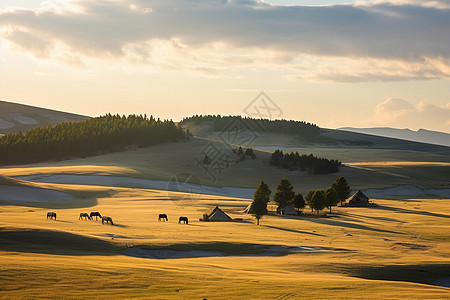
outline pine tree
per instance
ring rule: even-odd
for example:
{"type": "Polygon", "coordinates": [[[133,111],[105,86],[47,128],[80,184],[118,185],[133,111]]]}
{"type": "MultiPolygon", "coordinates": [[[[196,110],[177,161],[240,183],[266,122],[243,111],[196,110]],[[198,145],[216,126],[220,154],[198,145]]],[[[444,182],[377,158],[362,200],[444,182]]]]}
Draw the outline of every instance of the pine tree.
{"type": "Polygon", "coordinates": [[[267,214],[267,205],[270,200],[270,197],[271,191],[266,183],[265,183],[262,179],[256,190],[254,194],[254,199],[251,207],[253,211],[253,215],[254,215],[257,221],[257,225],[259,225],[259,221],[263,216],[263,215],[267,214]]]}
{"type": "Polygon", "coordinates": [[[331,215],[332,211],[332,206],[336,206],[339,202],[337,193],[336,192],[333,188],[329,187],[325,192],[326,204],[327,207],[329,207],[330,213],[331,215]]]}
{"type": "Polygon", "coordinates": [[[273,197],[273,200],[281,207],[285,207],[288,203],[292,203],[293,199],[294,199],[295,193],[293,190],[293,187],[290,182],[286,179],[281,179],[276,191],[273,197]]]}
{"type": "Polygon", "coordinates": [[[313,208],[311,202],[312,197],[315,191],[316,190],[310,190],[305,197],[305,201],[311,209],[312,212],[313,210],[313,208]]]}
{"type": "Polygon", "coordinates": [[[293,206],[298,210],[303,209],[305,206],[305,201],[303,197],[300,193],[299,193],[295,195],[293,202],[293,206]]]}
{"type": "Polygon", "coordinates": [[[340,177],[339,177],[332,183],[331,187],[336,191],[338,199],[338,201],[340,201],[342,207],[343,200],[344,201],[349,197],[351,190],[351,189],[346,179],[342,176],[340,177]]]}
{"type": "Polygon", "coordinates": [[[325,194],[323,190],[315,190],[314,194],[312,196],[310,201],[312,209],[314,209],[318,215],[320,211],[326,207],[326,201],[325,194]]]}

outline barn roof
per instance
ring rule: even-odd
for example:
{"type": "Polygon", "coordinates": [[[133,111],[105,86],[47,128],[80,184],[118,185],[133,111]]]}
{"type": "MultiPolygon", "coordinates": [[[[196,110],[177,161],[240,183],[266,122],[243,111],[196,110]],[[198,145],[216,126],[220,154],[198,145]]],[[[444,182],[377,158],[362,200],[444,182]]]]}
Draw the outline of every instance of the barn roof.
{"type": "Polygon", "coordinates": [[[209,218],[209,220],[214,222],[215,221],[232,221],[232,218],[230,217],[218,207],[216,206],[211,213],[208,218],[209,218]]]}
{"type": "Polygon", "coordinates": [[[357,198],[361,200],[369,200],[369,199],[364,193],[359,190],[355,193],[349,198],[346,200],[350,200],[349,201],[354,199],[357,198]]]}

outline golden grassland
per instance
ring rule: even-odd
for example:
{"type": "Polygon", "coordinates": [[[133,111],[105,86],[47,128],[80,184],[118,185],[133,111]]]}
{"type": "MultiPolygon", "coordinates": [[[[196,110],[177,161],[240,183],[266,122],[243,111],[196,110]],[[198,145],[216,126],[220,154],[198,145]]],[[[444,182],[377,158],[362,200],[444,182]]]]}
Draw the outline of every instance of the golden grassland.
{"type": "MultiPolygon", "coordinates": [[[[0,185],[52,190],[69,194],[79,199],[75,202],[57,202],[12,203],[0,200],[0,297],[5,299],[56,298],[227,299],[295,299],[304,298],[327,299],[443,299],[450,298],[450,289],[432,285],[435,280],[450,276],[450,199],[415,199],[411,198],[375,199],[376,208],[336,208],[332,215],[319,217],[307,215],[296,217],[269,215],[261,219],[261,226],[256,226],[252,216],[241,213],[251,200],[204,195],[198,195],[125,187],[102,186],[100,182],[84,185],[74,182],[62,184],[31,182],[24,179],[0,177],[0,185]],[[199,222],[202,214],[210,211],[217,205],[238,221],[227,223],[199,222]],[[80,212],[98,211],[114,219],[114,226],[102,225],[100,221],[78,221],[80,212]],[[179,258],[147,258],[124,255],[137,248],[162,254],[176,250],[179,258]],[[289,251],[289,247],[323,247],[326,251],[289,251]],[[59,220],[46,220],[47,211],[56,211],[59,220]],[[158,213],[168,213],[169,222],[157,222],[158,213]],[[177,224],[178,216],[188,216],[190,225],[177,224]],[[201,253],[204,257],[189,257],[189,253],[201,253]],[[284,251],[269,251],[274,244],[284,251]]],[[[1,168],[2,176],[26,176],[93,175],[120,176],[144,179],[167,180],[180,173],[192,173],[202,184],[214,186],[255,187],[263,178],[273,190],[281,178],[289,178],[297,192],[304,194],[311,189],[328,187],[337,176],[345,176],[355,189],[382,188],[413,183],[428,188],[450,188],[449,157],[445,155],[391,149],[297,148],[292,151],[342,160],[345,164],[337,174],[317,175],[268,167],[271,150],[256,151],[257,159],[235,163],[215,181],[208,181],[193,161],[212,140],[195,138],[188,141],[71,160],[1,168]]],[[[223,151],[231,151],[224,143],[212,142],[223,151]]]]}
{"type": "MultiPolygon", "coordinates": [[[[37,298],[141,298],[168,299],[252,299],[256,298],[281,299],[315,298],[320,299],[393,299],[397,298],[438,299],[450,298],[450,289],[431,285],[434,280],[450,276],[450,199],[414,199],[392,200],[375,199],[377,208],[337,208],[330,217],[287,217],[268,215],[261,220],[261,226],[256,226],[252,217],[241,213],[250,200],[201,195],[188,195],[179,193],[141,189],[115,188],[115,193],[98,199],[96,206],[81,208],[57,208],[58,221],[45,219],[48,208],[0,205],[0,296],[6,299],[37,298]],[[165,250],[219,252],[225,255],[193,258],[153,259],[123,255],[124,250],[131,247],[165,250]],[[314,247],[327,247],[328,251],[286,253],[282,255],[257,255],[271,245],[314,247]],[[197,219],[217,205],[233,217],[243,220],[229,223],[201,222],[197,219]],[[102,225],[100,221],[78,221],[79,212],[98,211],[113,218],[115,226],[102,225]],[[189,216],[190,225],[177,224],[178,216],[189,216]],[[169,222],[157,222],[158,213],[168,213],[169,222]]],[[[71,188],[82,193],[86,186],[75,186],[71,188]]]]}

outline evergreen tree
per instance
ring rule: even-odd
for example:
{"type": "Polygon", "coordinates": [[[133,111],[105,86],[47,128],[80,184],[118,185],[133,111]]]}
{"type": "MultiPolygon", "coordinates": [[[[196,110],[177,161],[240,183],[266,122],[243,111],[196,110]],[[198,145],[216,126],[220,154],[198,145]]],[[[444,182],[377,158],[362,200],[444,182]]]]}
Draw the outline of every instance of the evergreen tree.
{"type": "Polygon", "coordinates": [[[283,152],[279,150],[275,150],[271,157],[270,161],[270,165],[276,166],[282,168],[286,168],[290,170],[299,170],[303,171],[307,170],[314,174],[324,174],[333,173],[339,171],[339,167],[341,166],[341,162],[337,160],[316,157],[312,154],[308,155],[300,155],[298,152],[294,153],[292,152],[283,154],[283,152]]]}
{"type": "Polygon", "coordinates": [[[130,115],[128,117],[108,114],[107,115],[78,122],[68,122],[32,129],[24,133],[20,132],[8,134],[0,138],[0,165],[13,164],[23,164],[39,162],[49,160],[56,160],[67,159],[71,157],[84,157],[122,150],[128,146],[145,147],[166,142],[178,141],[185,136],[185,132],[172,121],[165,121],[155,120],[152,116],[130,115]]]}
{"type": "Polygon", "coordinates": [[[317,213],[317,214],[326,207],[326,201],[325,194],[323,190],[315,190],[314,194],[312,196],[310,201],[312,209],[314,209],[317,213]]]}
{"type": "Polygon", "coordinates": [[[293,190],[293,187],[290,182],[286,179],[281,179],[276,191],[273,197],[274,202],[275,202],[281,207],[283,207],[289,203],[292,203],[293,199],[294,199],[295,193],[293,190]]]}
{"type": "Polygon", "coordinates": [[[251,209],[253,210],[253,213],[257,221],[257,225],[259,225],[259,222],[263,215],[267,214],[267,205],[270,200],[270,197],[271,191],[266,183],[265,184],[263,180],[262,179],[256,190],[254,194],[254,199],[252,203],[251,209]]]}
{"type": "Polygon", "coordinates": [[[342,206],[343,201],[344,201],[349,197],[351,190],[351,189],[346,179],[342,176],[340,177],[339,177],[332,183],[331,187],[336,191],[338,199],[339,200],[342,206]]]}
{"type": "Polygon", "coordinates": [[[325,191],[326,205],[328,208],[329,206],[330,214],[332,213],[331,208],[332,210],[332,206],[336,206],[339,202],[338,197],[336,191],[332,188],[330,187],[325,191]]]}
{"type": "Polygon", "coordinates": [[[303,209],[305,206],[305,201],[303,197],[300,193],[297,193],[294,198],[293,202],[293,206],[298,210],[303,209]]]}
{"type": "Polygon", "coordinates": [[[305,197],[305,201],[311,209],[312,212],[313,210],[313,208],[311,202],[312,197],[315,191],[316,190],[310,190],[305,197]]]}

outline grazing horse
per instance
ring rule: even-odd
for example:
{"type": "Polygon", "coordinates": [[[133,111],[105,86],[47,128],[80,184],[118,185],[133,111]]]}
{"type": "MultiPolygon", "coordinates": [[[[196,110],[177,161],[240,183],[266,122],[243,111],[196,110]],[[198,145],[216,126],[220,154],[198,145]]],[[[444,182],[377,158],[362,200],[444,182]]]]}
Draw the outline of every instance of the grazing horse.
{"type": "Polygon", "coordinates": [[[56,213],[54,212],[48,212],[47,215],[47,219],[50,219],[48,218],[53,219],[53,217],[56,221],[56,213]]]}
{"type": "Polygon", "coordinates": [[[178,221],[179,225],[183,220],[184,224],[188,224],[188,218],[186,217],[179,217],[179,223],[178,221]]]}
{"type": "Polygon", "coordinates": [[[97,221],[97,217],[102,218],[101,214],[98,212],[91,212],[90,215],[91,220],[93,220],[94,215],[95,216],[97,221]]]}
{"type": "Polygon", "coordinates": [[[162,221],[161,220],[165,222],[166,221],[168,221],[168,218],[166,214],[159,214],[158,221],[162,221]]]}
{"type": "Polygon", "coordinates": [[[91,218],[89,214],[85,213],[80,213],[79,220],[81,219],[82,221],[83,217],[86,221],[87,219],[91,220],[91,218]]]}
{"type": "Polygon", "coordinates": [[[102,223],[103,225],[106,221],[106,224],[108,224],[108,222],[112,225],[114,225],[113,221],[111,217],[103,216],[102,219],[102,223]]]}

